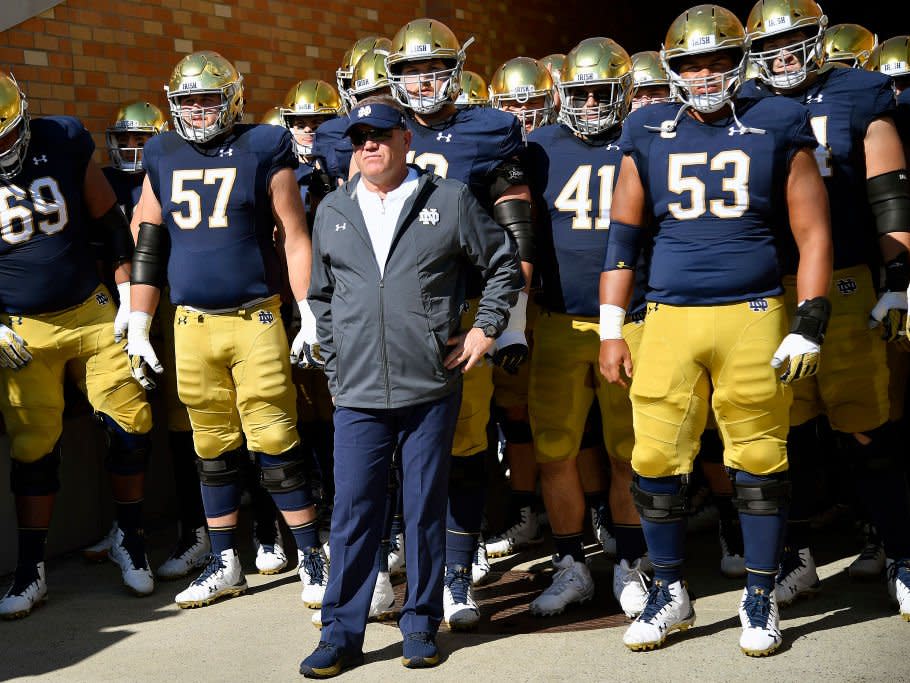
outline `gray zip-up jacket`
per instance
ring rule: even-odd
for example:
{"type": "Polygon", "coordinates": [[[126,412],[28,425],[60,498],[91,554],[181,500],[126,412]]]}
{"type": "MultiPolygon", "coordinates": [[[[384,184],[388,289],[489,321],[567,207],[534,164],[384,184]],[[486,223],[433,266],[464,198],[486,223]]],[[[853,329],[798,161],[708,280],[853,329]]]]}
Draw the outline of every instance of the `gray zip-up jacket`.
{"type": "Polygon", "coordinates": [[[313,265],[308,300],[317,322],[318,338],[331,393],[339,407],[386,409],[415,405],[440,398],[460,388],[462,370],[445,370],[446,340],[458,331],[465,298],[466,277],[470,269],[479,268],[485,281],[474,326],[493,325],[500,333],[507,325],[509,308],[514,305],[523,282],[515,242],[482,208],[465,184],[421,171],[416,191],[406,200],[399,217],[382,277],[360,207],[353,193],[361,176],[357,175],[319,204],[313,227],[313,265]]]}

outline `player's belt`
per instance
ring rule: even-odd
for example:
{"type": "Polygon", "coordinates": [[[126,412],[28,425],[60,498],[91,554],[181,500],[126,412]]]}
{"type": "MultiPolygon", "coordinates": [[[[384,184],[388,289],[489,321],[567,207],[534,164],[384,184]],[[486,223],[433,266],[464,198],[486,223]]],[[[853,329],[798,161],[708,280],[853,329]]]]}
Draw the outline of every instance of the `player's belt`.
{"type": "Polygon", "coordinates": [[[277,295],[267,297],[262,297],[251,300],[235,307],[212,309],[194,307],[181,303],[181,307],[192,313],[199,313],[213,315],[238,314],[243,315],[251,309],[260,307],[265,303],[275,299],[277,295]]]}
{"type": "Polygon", "coordinates": [[[644,321],[646,316],[646,309],[633,313],[626,315],[625,319],[625,323],[636,323],[644,321]]]}

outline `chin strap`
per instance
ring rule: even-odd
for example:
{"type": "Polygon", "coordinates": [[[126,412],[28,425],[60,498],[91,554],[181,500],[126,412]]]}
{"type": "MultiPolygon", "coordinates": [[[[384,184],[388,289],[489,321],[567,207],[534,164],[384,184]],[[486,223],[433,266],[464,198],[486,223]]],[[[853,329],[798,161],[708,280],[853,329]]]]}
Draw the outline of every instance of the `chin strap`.
{"type": "MultiPolygon", "coordinates": [[[[682,117],[687,110],[694,107],[689,103],[684,103],[680,108],[672,121],[668,120],[662,122],[660,126],[645,125],[644,128],[650,131],[662,133],[671,133],[675,132],[682,117]]],[[[738,128],[738,134],[766,134],[766,129],[756,128],[744,125],[738,118],[736,113],[734,100],[731,99],[729,103],[733,119],[738,128]]]]}

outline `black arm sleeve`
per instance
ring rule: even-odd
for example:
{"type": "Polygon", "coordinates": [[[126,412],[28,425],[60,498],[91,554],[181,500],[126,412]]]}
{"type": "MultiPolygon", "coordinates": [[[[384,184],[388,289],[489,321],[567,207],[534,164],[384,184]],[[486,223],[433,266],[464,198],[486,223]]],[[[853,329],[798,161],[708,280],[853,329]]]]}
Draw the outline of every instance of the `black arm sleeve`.
{"type": "Polygon", "coordinates": [[[867,193],[871,209],[875,217],[877,230],[879,236],[894,232],[910,232],[910,181],[907,170],[901,169],[873,177],[867,180],[867,193]]]}
{"type": "Polygon", "coordinates": [[[144,222],[140,224],[136,246],[133,254],[131,284],[147,284],[161,289],[166,280],[167,267],[170,245],[169,235],[166,226],[144,222]]]}
{"type": "Polygon", "coordinates": [[[114,265],[130,261],[133,257],[134,246],[128,222],[120,207],[115,203],[105,214],[95,220],[93,235],[97,241],[105,245],[105,253],[114,265]]]}
{"type": "Polygon", "coordinates": [[[514,198],[505,200],[494,205],[493,216],[497,223],[510,232],[517,242],[520,261],[534,264],[536,256],[536,244],[534,234],[531,203],[526,200],[514,198]]]}

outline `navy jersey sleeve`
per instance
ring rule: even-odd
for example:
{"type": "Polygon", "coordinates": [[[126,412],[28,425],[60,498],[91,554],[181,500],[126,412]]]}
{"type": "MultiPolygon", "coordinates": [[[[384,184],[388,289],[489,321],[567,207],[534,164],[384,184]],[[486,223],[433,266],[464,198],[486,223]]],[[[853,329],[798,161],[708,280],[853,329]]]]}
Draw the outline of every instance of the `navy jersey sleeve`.
{"type": "Polygon", "coordinates": [[[272,126],[263,125],[263,128],[272,129],[280,134],[273,152],[271,158],[270,166],[266,175],[266,183],[270,184],[272,176],[279,170],[285,168],[296,169],[299,163],[294,148],[293,139],[289,130],[272,126]]]}
{"type": "Polygon", "coordinates": [[[788,131],[789,149],[787,156],[788,163],[799,149],[805,148],[814,149],[818,146],[818,141],[812,128],[810,120],[810,114],[808,109],[800,108],[802,110],[796,111],[795,109],[793,116],[794,120],[788,131]]]}
{"type": "Polygon", "coordinates": [[[905,145],[910,145],[910,89],[905,89],[897,98],[896,120],[899,132],[905,145]]]}
{"type": "Polygon", "coordinates": [[[95,145],[93,139],[80,120],[74,117],[63,116],[61,117],[55,117],[60,124],[68,141],[69,148],[75,162],[82,168],[86,167],[92,156],[95,150],[95,145]]]}
{"type": "Polygon", "coordinates": [[[872,121],[885,116],[894,117],[896,112],[894,91],[889,78],[876,72],[856,72],[861,74],[868,83],[863,84],[861,96],[854,99],[854,106],[851,124],[854,134],[858,138],[864,138],[868,128],[872,121]]]}
{"type": "Polygon", "coordinates": [[[525,145],[523,132],[523,128],[517,117],[511,116],[512,120],[505,131],[501,142],[500,157],[504,159],[509,159],[515,157],[519,157],[525,145]]]}
{"type": "Polygon", "coordinates": [[[168,136],[177,135],[173,132],[167,132],[154,136],[147,141],[143,149],[143,167],[149,180],[151,187],[156,198],[160,199],[160,173],[159,166],[163,140],[168,136]]]}

